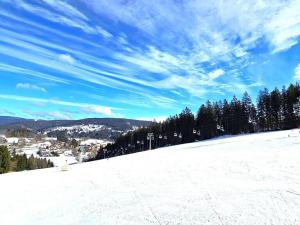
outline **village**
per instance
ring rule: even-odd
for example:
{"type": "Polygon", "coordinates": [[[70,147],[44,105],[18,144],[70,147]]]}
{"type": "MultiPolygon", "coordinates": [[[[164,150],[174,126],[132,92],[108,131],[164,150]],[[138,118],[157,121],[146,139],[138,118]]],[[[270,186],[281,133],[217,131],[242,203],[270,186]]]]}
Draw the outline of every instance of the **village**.
{"type": "Polygon", "coordinates": [[[53,162],[55,166],[59,166],[66,163],[69,164],[75,164],[81,162],[87,161],[90,159],[95,157],[99,148],[107,145],[111,141],[97,139],[75,138],[70,140],[62,141],[54,137],[38,137],[33,138],[17,137],[7,137],[4,135],[0,135],[0,145],[8,146],[7,147],[11,155],[14,154],[21,155],[25,154],[28,158],[32,155],[38,158],[44,158],[48,159],[53,162]]]}

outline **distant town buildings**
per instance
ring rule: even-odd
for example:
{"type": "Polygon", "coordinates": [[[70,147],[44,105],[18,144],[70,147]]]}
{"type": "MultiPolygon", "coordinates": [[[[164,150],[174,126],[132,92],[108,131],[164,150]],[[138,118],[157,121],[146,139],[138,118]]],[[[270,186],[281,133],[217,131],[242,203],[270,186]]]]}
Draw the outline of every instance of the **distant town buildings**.
{"type": "MultiPolygon", "coordinates": [[[[56,157],[71,157],[75,159],[79,157],[79,153],[81,152],[81,160],[84,161],[89,159],[95,156],[100,148],[107,145],[110,141],[95,139],[84,139],[76,138],[76,143],[78,143],[75,147],[73,141],[64,142],[60,142],[55,138],[49,137],[39,138],[38,140],[34,138],[29,138],[7,137],[1,134],[0,139],[0,145],[6,145],[8,148],[10,153],[13,154],[27,155],[29,158],[32,154],[34,157],[38,157],[50,159],[50,161],[57,161],[56,157]]],[[[69,162],[74,163],[74,159],[69,162]]]]}

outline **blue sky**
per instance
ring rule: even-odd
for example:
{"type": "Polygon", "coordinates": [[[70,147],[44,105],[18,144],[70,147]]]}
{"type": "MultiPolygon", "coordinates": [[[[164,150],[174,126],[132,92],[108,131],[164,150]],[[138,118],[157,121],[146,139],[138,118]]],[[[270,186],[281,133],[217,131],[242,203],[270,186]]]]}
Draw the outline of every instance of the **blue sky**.
{"type": "Polygon", "coordinates": [[[208,100],[230,99],[234,93],[239,97],[247,90],[254,98],[260,89],[266,87],[270,89],[300,80],[300,0],[223,1],[189,0],[76,0],[0,0],[0,115],[8,115],[39,119],[76,119],[88,117],[123,117],[140,119],[163,118],[180,112],[186,105],[196,112],[199,106],[208,100]]]}

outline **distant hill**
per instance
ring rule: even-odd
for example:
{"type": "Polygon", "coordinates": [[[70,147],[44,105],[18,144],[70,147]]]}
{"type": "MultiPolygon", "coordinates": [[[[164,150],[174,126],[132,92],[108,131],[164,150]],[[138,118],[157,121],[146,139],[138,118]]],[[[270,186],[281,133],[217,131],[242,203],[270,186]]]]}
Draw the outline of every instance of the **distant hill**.
{"type": "Polygon", "coordinates": [[[14,123],[16,123],[28,121],[34,121],[31,119],[26,119],[18,117],[4,116],[0,116],[0,126],[3,125],[14,123]]]}
{"type": "Polygon", "coordinates": [[[33,132],[33,131],[23,128],[19,129],[9,129],[5,130],[5,133],[6,137],[17,137],[21,138],[22,137],[28,138],[32,138],[36,137],[36,133],[33,132]]]}
{"type": "Polygon", "coordinates": [[[1,116],[0,119],[0,130],[10,130],[28,129],[36,133],[42,133],[55,138],[58,134],[65,133],[66,136],[70,138],[80,138],[84,137],[88,138],[107,139],[113,140],[114,139],[121,134],[137,128],[149,125],[151,123],[148,121],[143,121],[130,119],[116,118],[90,118],[78,120],[36,120],[13,117],[5,117],[1,116]]]}

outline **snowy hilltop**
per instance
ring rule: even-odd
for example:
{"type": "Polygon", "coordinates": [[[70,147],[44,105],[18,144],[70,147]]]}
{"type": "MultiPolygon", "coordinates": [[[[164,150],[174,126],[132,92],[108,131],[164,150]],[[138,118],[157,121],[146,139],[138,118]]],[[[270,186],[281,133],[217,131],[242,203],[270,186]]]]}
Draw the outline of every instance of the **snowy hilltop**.
{"type": "Polygon", "coordinates": [[[291,225],[300,224],[300,129],[254,134],[223,138],[174,146],[103,160],[69,166],[68,171],[61,171],[59,167],[31,171],[5,174],[0,176],[1,191],[0,196],[1,202],[0,206],[1,224],[10,225],[47,225],[51,224],[60,225],[70,224],[74,225],[111,224],[133,225],[154,224],[196,224],[227,225],[280,224],[291,225]]]}

